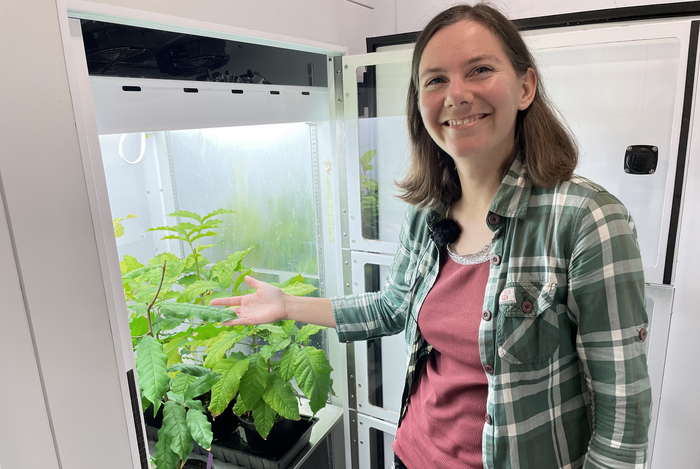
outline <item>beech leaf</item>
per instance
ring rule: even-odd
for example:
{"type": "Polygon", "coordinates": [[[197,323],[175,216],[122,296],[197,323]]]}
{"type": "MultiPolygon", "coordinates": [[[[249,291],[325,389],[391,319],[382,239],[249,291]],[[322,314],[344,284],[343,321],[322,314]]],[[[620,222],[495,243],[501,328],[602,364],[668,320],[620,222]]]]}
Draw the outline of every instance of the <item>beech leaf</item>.
{"type": "Polygon", "coordinates": [[[189,302],[208,291],[213,290],[217,290],[221,288],[219,283],[215,282],[207,281],[200,280],[195,282],[188,286],[180,295],[178,299],[178,303],[184,303],[189,302]]]}
{"type": "Polygon", "coordinates": [[[256,429],[262,438],[266,439],[270,432],[274,424],[276,416],[276,412],[270,407],[266,403],[263,399],[259,399],[258,403],[253,407],[252,412],[254,420],[254,424],[256,429]]]}
{"type": "Polygon", "coordinates": [[[279,371],[282,378],[286,381],[291,380],[294,374],[296,355],[299,349],[296,344],[292,344],[285,349],[282,355],[280,362],[279,371]]]}
{"type": "Polygon", "coordinates": [[[155,461],[158,469],[177,469],[179,462],[179,456],[171,449],[170,440],[167,433],[168,429],[164,423],[158,431],[158,440],[156,444],[156,452],[155,461]]]}
{"type": "Polygon", "coordinates": [[[186,408],[177,402],[169,401],[165,403],[163,424],[167,429],[167,434],[170,441],[170,446],[175,453],[179,456],[181,460],[186,461],[193,449],[192,435],[190,433],[186,420],[186,408]]]}
{"type": "Polygon", "coordinates": [[[267,384],[268,375],[267,362],[258,354],[253,354],[249,356],[250,363],[247,371],[241,379],[239,392],[241,397],[248,408],[253,408],[261,398],[267,384]]]}
{"type": "Polygon", "coordinates": [[[215,307],[186,303],[179,303],[170,302],[164,303],[160,306],[161,314],[165,317],[176,317],[180,319],[196,318],[206,322],[214,322],[218,323],[223,322],[235,316],[232,311],[215,307]]]}
{"type": "Polygon", "coordinates": [[[211,443],[213,438],[213,434],[211,430],[211,424],[207,419],[206,415],[201,411],[191,408],[187,411],[186,418],[186,423],[192,438],[203,448],[207,450],[211,449],[211,443]]]}
{"type": "Polygon", "coordinates": [[[183,364],[181,363],[173,365],[168,368],[168,372],[181,372],[196,377],[201,377],[210,374],[215,374],[214,372],[208,369],[201,366],[189,364],[183,364]]]}
{"type": "Polygon", "coordinates": [[[140,340],[137,352],[136,366],[139,384],[145,397],[150,401],[154,403],[159,403],[169,388],[170,377],[167,372],[167,357],[163,350],[163,346],[154,338],[147,335],[140,340]]]}
{"type": "Polygon", "coordinates": [[[263,394],[263,398],[266,403],[282,417],[293,420],[300,420],[299,408],[297,400],[291,385],[277,374],[272,374],[268,382],[266,390],[263,394]]]}
{"type": "Polygon", "coordinates": [[[332,391],[332,380],[330,376],[332,369],[323,351],[309,346],[300,349],[296,356],[295,363],[294,376],[299,387],[309,400],[309,404],[311,409],[314,414],[319,410],[324,407],[329,395],[332,391]]]}
{"type": "Polygon", "coordinates": [[[169,217],[183,217],[195,219],[201,223],[203,219],[202,218],[201,216],[194,212],[182,210],[181,210],[168,214],[169,217]]]}
{"type": "MultiPolygon", "coordinates": [[[[209,408],[211,413],[214,417],[222,413],[238,391],[242,376],[247,372],[249,364],[249,359],[235,361],[229,358],[219,361],[214,368],[215,372],[220,373],[221,377],[219,381],[212,386],[211,400],[209,408]]],[[[243,402],[240,398],[238,402],[243,402]]]]}
{"type": "Polygon", "coordinates": [[[235,214],[236,212],[232,210],[226,209],[219,209],[210,213],[203,217],[202,216],[202,221],[206,221],[208,219],[214,216],[225,214],[235,214]]]}
{"type": "Polygon", "coordinates": [[[310,337],[315,334],[322,330],[326,329],[326,327],[309,324],[305,324],[301,329],[295,336],[295,341],[298,343],[308,344],[310,337]]]}
{"type": "Polygon", "coordinates": [[[236,331],[229,331],[228,333],[222,334],[211,344],[207,350],[208,353],[203,365],[208,368],[212,368],[216,362],[218,362],[226,353],[226,352],[242,339],[246,336],[236,331]]]}
{"type": "Polygon", "coordinates": [[[203,376],[199,378],[195,381],[189,385],[185,392],[185,400],[194,398],[202,395],[209,391],[215,383],[219,381],[222,376],[217,373],[211,373],[203,376]]]}

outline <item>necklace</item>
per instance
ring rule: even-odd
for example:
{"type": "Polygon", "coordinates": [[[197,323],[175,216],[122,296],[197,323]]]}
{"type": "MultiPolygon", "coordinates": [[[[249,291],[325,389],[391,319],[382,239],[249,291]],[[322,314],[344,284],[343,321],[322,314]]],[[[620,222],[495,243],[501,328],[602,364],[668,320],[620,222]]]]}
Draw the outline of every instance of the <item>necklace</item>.
{"type": "Polygon", "coordinates": [[[464,265],[472,265],[484,263],[490,261],[490,256],[491,242],[490,242],[477,252],[472,254],[460,255],[453,252],[451,248],[451,245],[447,244],[447,250],[450,257],[453,261],[459,264],[464,265]]]}
{"type": "MultiPolygon", "coordinates": [[[[472,265],[484,263],[490,260],[491,241],[485,245],[485,246],[475,253],[463,255],[456,254],[451,247],[451,243],[446,245],[449,256],[455,262],[462,265],[472,265]]],[[[452,206],[447,209],[446,217],[449,217],[452,206]]]]}

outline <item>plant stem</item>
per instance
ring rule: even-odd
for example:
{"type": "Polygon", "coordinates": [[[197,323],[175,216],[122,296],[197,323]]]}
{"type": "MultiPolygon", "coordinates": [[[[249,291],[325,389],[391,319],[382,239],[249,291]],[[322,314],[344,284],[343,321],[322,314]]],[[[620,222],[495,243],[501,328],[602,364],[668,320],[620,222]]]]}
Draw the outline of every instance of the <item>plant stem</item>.
{"type": "Polygon", "coordinates": [[[152,302],[147,309],[147,316],[149,328],[149,332],[148,334],[155,338],[155,336],[153,332],[153,328],[151,316],[151,310],[157,299],[162,287],[164,280],[166,270],[166,266],[167,260],[165,260],[162,269],[162,273],[160,283],[157,291],[152,302]]]}
{"type": "Polygon", "coordinates": [[[188,241],[189,244],[192,252],[193,252],[195,265],[197,276],[201,279],[202,277],[199,270],[198,261],[198,253],[196,249],[198,249],[198,245],[195,249],[192,244],[192,243],[188,241]]]}

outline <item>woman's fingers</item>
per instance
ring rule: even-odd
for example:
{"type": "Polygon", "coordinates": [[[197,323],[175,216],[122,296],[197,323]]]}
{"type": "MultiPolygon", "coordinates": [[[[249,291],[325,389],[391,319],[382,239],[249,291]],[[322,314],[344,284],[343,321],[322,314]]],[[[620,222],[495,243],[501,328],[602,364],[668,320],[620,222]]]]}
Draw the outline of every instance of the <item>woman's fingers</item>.
{"type": "Polygon", "coordinates": [[[241,319],[231,319],[233,320],[229,320],[222,323],[222,326],[233,326],[244,325],[248,325],[245,320],[241,319]]]}
{"type": "Polygon", "coordinates": [[[285,306],[284,293],[278,288],[246,275],[245,280],[247,284],[256,290],[256,294],[214,299],[210,301],[210,305],[215,306],[227,306],[236,313],[237,318],[228,320],[221,324],[227,326],[265,324],[275,322],[285,318],[285,306]]]}
{"type": "Polygon", "coordinates": [[[246,275],[245,278],[245,282],[251,287],[257,290],[258,289],[263,285],[265,285],[265,282],[260,281],[250,276],[246,275]]]}
{"type": "Polygon", "coordinates": [[[240,296],[235,296],[233,297],[229,297],[212,299],[209,304],[212,306],[240,306],[242,297],[240,296]]]}

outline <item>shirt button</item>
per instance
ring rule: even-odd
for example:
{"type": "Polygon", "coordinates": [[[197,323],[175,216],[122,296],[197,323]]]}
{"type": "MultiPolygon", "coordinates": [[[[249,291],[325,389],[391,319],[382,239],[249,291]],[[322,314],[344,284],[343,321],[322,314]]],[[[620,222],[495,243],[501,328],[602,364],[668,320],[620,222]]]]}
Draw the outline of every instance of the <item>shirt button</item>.
{"type": "Polygon", "coordinates": [[[492,225],[499,225],[501,222],[501,217],[498,215],[494,213],[491,213],[488,217],[488,223],[492,225]]]}
{"type": "Polygon", "coordinates": [[[487,413],[485,416],[485,420],[488,425],[491,425],[492,423],[492,417],[487,413]]]}
{"type": "Polygon", "coordinates": [[[493,265],[498,265],[501,263],[501,259],[500,256],[496,255],[494,255],[491,257],[491,261],[493,265]]]}
{"type": "Polygon", "coordinates": [[[489,374],[493,374],[494,373],[494,369],[493,366],[489,365],[486,365],[484,368],[485,372],[489,374]]]}
{"type": "Polygon", "coordinates": [[[521,304],[521,308],[524,313],[528,314],[532,313],[532,312],[534,308],[532,302],[526,300],[521,304]]]}
{"type": "Polygon", "coordinates": [[[639,338],[642,342],[643,341],[647,338],[648,332],[646,328],[642,328],[639,333],[639,338]]]}
{"type": "Polygon", "coordinates": [[[490,321],[492,317],[492,313],[490,311],[486,310],[485,309],[482,313],[482,317],[484,321],[490,321]]]}

